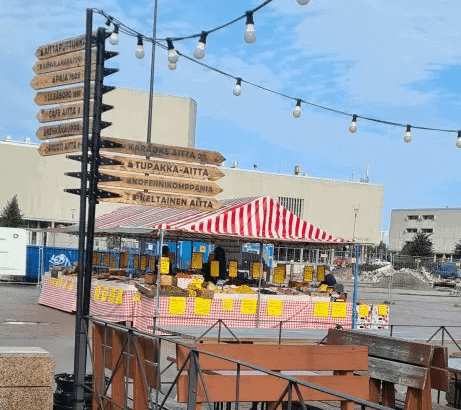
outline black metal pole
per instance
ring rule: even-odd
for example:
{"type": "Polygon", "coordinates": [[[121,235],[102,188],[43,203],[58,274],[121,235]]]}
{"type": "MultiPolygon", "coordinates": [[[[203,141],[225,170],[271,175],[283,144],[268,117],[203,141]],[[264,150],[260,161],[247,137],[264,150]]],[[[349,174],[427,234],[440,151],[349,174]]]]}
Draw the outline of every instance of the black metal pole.
{"type": "Polygon", "coordinates": [[[157,27],[157,17],[158,1],[154,0],[154,4],[153,27],[153,38],[154,40],[152,44],[151,70],[150,83],[149,96],[148,113],[147,136],[147,141],[149,144],[152,140],[152,122],[153,100],[154,87],[155,65],[155,56],[156,46],[155,42],[157,27]]]}
{"type": "Polygon", "coordinates": [[[85,324],[82,313],[83,301],[84,274],[85,264],[85,236],[86,214],[87,171],[88,151],[89,117],[91,69],[92,24],[93,14],[92,9],[87,9],[86,14],[86,29],[84,90],[82,146],[81,180],[80,199],[79,240],[77,291],[76,322],[75,335],[74,360],[74,375],[73,396],[74,400],[73,407],[76,410],[83,410],[84,404],[84,384],[86,365],[86,343],[85,324]]]}

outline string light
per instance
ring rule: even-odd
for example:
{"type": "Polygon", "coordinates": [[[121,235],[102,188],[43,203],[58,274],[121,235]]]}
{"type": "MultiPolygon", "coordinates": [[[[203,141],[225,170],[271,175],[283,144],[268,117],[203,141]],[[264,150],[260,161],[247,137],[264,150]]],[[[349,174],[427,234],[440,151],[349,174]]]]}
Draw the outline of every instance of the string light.
{"type": "Polygon", "coordinates": [[[169,61],[168,64],[168,69],[174,71],[172,70],[176,70],[177,64],[178,63],[174,62],[169,61]]]}
{"type": "Polygon", "coordinates": [[[306,5],[311,1],[309,0],[297,0],[298,4],[302,5],[306,5]]]}
{"type": "Polygon", "coordinates": [[[168,61],[171,63],[175,63],[178,61],[179,57],[179,55],[174,48],[174,47],[173,43],[171,39],[167,39],[168,55],[168,61]]]}
{"type": "Polygon", "coordinates": [[[206,40],[208,33],[204,31],[202,31],[200,35],[199,41],[195,50],[194,55],[196,59],[202,59],[205,55],[205,50],[206,40]]]}
{"type": "Polygon", "coordinates": [[[357,116],[358,115],[354,114],[353,115],[352,121],[349,127],[349,132],[354,133],[357,131],[357,116]]]}
{"type": "Polygon", "coordinates": [[[295,118],[299,118],[300,117],[302,112],[301,107],[301,99],[297,99],[297,103],[293,111],[293,115],[295,118]]]}
{"type": "Polygon", "coordinates": [[[240,96],[241,92],[241,78],[237,78],[237,80],[236,84],[233,89],[233,94],[236,96],[240,96]]]}
{"type": "Polygon", "coordinates": [[[111,21],[112,22],[110,17],[108,17],[105,23],[105,25],[109,27],[111,25],[111,21]]]}
{"type": "Polygon", "coordinates": [[[109,38],[109,42],[113,45],[117,45],[119,42],[119,35],[118,37],[119,30],[119,26],[116,24],[114,24],[114,29],[112,33],[109,38]]]}
{"type": "Polygon", "coordinates": [[[253,16],[253,11],[247,11],[246,14],[246,26],[244,35],[244,39],[246,43],[254,43],[256,40],[256,33],[254,25],[253,16]]]}
{"type": "Polygon", "coordinates": [[[412,140],[411,131],[411,127],[412,126],[408,125],[406,127],[405,137],[404,135],[404,140],[406,143],[410,143],[412,140]]]}
{"type": "Polygon", "coordinates": [[[458,131],[456,145],[457,148],[461,148],[461,131],[458,131]]]}
{"type": "Polygon", "coordinates": [[[145,55],[144,50],[142,36],[140,35],[138,35],[137,47],[136,48],[135,54],[138,59],[142,59],[144,56],[145,55]]]}

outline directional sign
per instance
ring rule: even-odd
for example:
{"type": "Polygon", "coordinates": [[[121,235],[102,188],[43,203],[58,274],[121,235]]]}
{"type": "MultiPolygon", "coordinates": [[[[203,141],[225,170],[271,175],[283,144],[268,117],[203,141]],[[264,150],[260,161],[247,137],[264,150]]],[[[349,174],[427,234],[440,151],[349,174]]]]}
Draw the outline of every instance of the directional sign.
{"type": "MultiPolygon", "coordinates": [[[[38,112],[36,117],[41,123],[72,119],[79,118],[83,118],[83,102],[79,102],[77,103],[61,105],[51,108],[43,109],[38,112]]],[[[93,100],[90,103],[90,116],[93,112],[93,100]]]]}
{"type": "MultiPolygon", "coordinates": [[[[30,83],[31,87],[36,90],[72,84],[84,82],[84,77],[85,67],[84,66],[66,70],[58,71],[51,73],[43,74],[33,77],[30,83]]],[[[90,76],[91,80],[95,80],[95,65],[91,65],[91,72],[90,76]]]]}
{"type": "Polygon", "coordinates": [[[221,164],[225,159],[220,153],[213,151],[209,151],[186,147],[181,147],[157,144],[123,139],[110,138],[104,137],[105,140],[109,140],[123,145],[123,147],[109,149],[109,151],[140,156],[149,156],[159,158],[189,162],[207,164],[221,164]]]}
{"type": "Polygon", "coordinates": [[[114,156],[104,154],[104,157],[112,160],[116,160],[122,163],[121,165],[101,165],[99,169],[119,170],[147,174],[184,178],[215,181],[223,177],[224,175],[218,168],[210,166],[190,164],[185,163],[155,160],[148,160],[139,158],[122,156],[114,156]]]}
{"type": "MultiPolygon", "coordinates": [[[[84,93],[84,89],[83,85],[78,87],[75,87],[60,89],[37,93],[33,101],[38,105],[48,105],[78,101],[83,101],[84,93]]],[[[94,86],[95,85],[91,84],[90,89],[90,95],[94,95],[94,86]]]]}
{"type": "Polygon", "coordinates": [[[221,205],[218,201],[212,198],[207,198],[191,196],[159,193],[148,193],[141,191],[114,189],[104,187],[104,191],[120,195],[118,198],[100,198],[100,201],[139,205],[174,208],[189,209],[210,211],[219,209],[221,205]]]}
{"type": "MultiPolygon", "coordinates": [[[[82,135],[83,131],[83,120],[78,120],[80,121],[75,121],[46,126],[39,127],[36,132],[36,135],[38,139],[42,140],[55,138],[59,138],[78,135],[82,135]]],[[[89,129],[92,130],[92,120],[90,119],[89,129]]]]}
{"type": "MultiPolygon", "coordinates": [[[[40,60],[57,56],[70,53],[81,50],[85,49],[86,39],[86,35],[82,35],[76,37],[56,42],[46,44],[41,46],[36,49],[35,56],[40,60]]],[[[94,35],[92,37],[92,44],[95,44],[96,39],[94,35]]]]}
{"type": "Polygon", "coordinates": [[[42,143],[39,148],[39,154],[42,156],[47,156],[78,152],[82,150],[82,137],[76,138],[61,140],[54,142],[42,143]]]}
{"type": "Polygon", "coordinates": [[[144,189],[150,191],[155,191],[179,193],[183,193],[195,195],[214,196],[223,191],[216,183],[204,181],[192,181],[189,179],[183,179],[167,178],[159,176],[147,176],[136,174],[130,174],[122,172],[112,171],[104,171],[104,174],[120,178],[120,181],[111,181],[99,182],[97,186],[110,186],[137,189],[144,189]]]}
{"type": "MultiPolygon", "coordinates": [[[[73,53],[66,54],[64,55],[37,61],[32,68],[35,74],[41,74],[73,68],[80,67],[85,65],[85,50],[81,50],[73,53]]],[[[93,47],[91,54],[91,64],[96,64],[96,53],[93,47]]]]}

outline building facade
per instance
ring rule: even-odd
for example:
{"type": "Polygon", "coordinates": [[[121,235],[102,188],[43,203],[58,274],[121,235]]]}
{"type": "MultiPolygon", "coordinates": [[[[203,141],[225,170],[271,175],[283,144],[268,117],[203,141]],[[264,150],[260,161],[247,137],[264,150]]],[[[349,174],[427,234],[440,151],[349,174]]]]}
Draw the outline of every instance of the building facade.
{"type": "Polygon", "coordinates": [[[416,233],[423,233],[428,234],[434,246],[434,252],[438,255],[444,255],[448,256],[452,254],[456,244],[461,241],[461,208],[430,208],[428,209],[398,209],[392,210],[389,235],[389,250],[393,252],[399,252],[406,243],[412,240],[416,233]]]}

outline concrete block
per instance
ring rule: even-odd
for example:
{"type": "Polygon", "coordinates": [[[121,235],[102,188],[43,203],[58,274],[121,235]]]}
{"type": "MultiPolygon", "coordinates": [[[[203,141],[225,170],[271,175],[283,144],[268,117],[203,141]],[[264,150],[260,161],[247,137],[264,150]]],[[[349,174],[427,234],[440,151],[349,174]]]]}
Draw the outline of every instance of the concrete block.
{"type": "MultiPolygon", "coordinates": [[[[48,352],[40,348],[3,347],[0,347],[0,387],[47,387],[51,388],[53,385],[53,381],[55,361],[54,357],[48,352]]],[[[0,410],[4,408],[0,406],[0,410]]]]}
{"type": "Polygon", "coordinates": [[[0,387],[0,409],[5,410],[19,410],[17,409],[26,410],[52,410],[53,406],[53,393],[51,387],[33,387],[29,388],[19,387],[0,387]]]}

